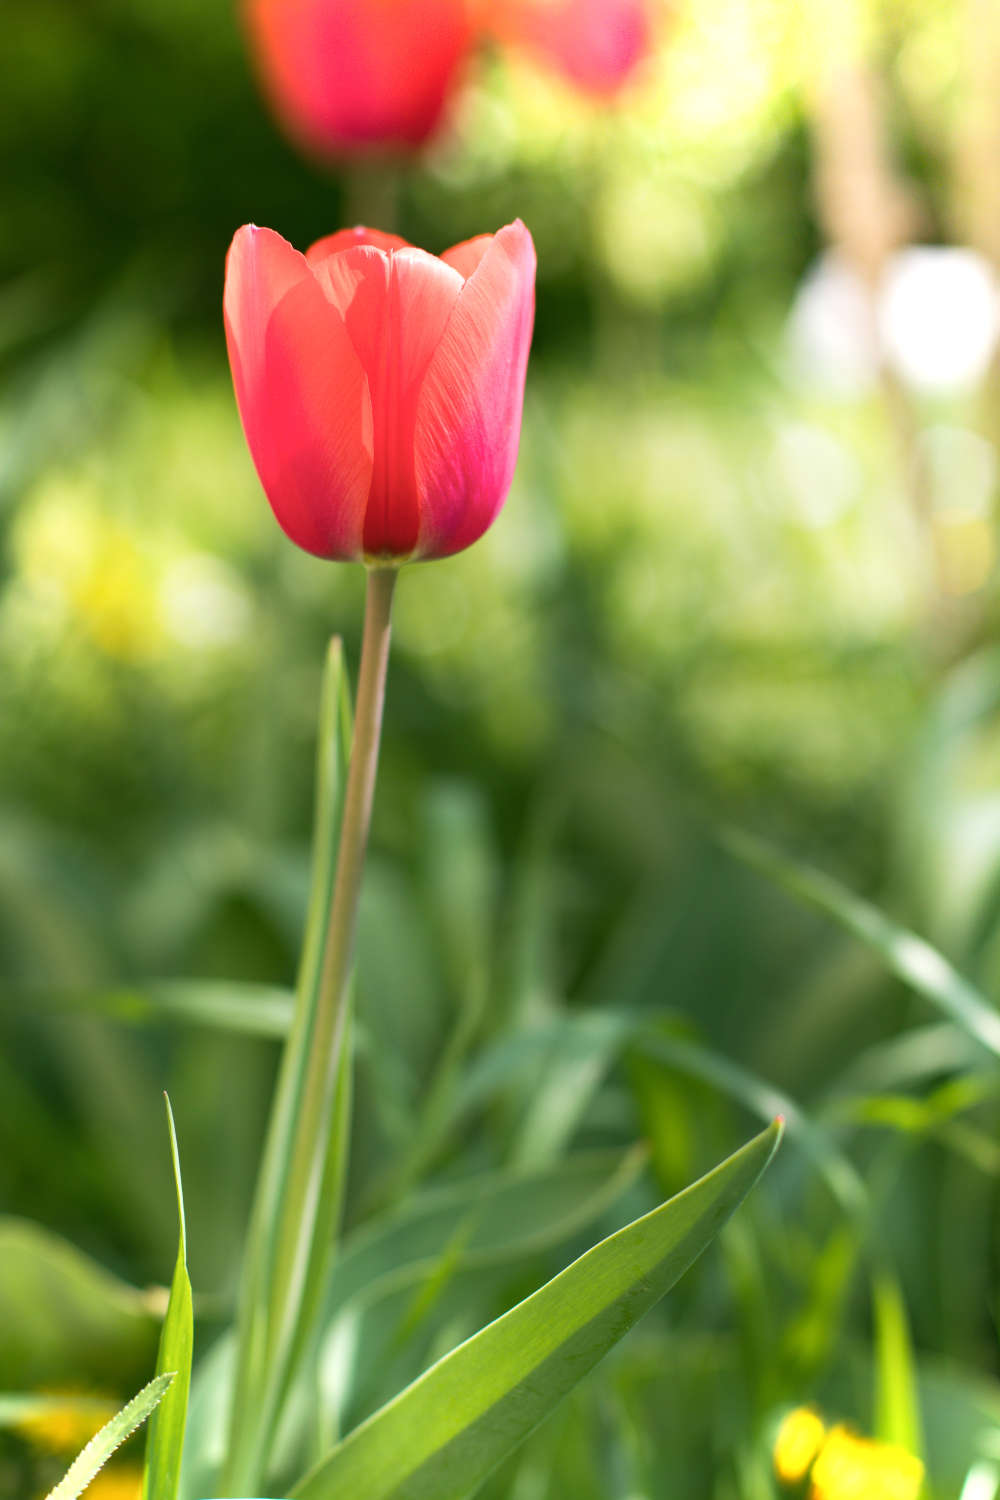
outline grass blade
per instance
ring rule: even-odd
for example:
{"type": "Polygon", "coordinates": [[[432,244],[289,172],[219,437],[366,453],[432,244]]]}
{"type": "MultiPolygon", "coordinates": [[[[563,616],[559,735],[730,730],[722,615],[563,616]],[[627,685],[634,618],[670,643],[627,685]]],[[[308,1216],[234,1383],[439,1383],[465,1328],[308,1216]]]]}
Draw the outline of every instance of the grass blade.
{"type": "Polygon", "coordinates": [[[643,1038],[640,1045],[644,1054],[712,1085],[736,1100],[764,1120],[780,1114],[785,1122],[790,1141],[797,1143],[822,1175],[835,1199],[848,1217],[858,1224],[866,1225],[868,1220],[868,1197],[865,1185],[849,1158],[840,1151],[827,1131],[808,1116],[791,1097],[724,1056],[695,1042],[662,1033],[643,1038]]]}
{"type": "Polygon", "coordinates": [[[756,838],[741,831],[727,830],[720,836],[724,845],[732,854],[792,894],[830,916],[837,924],[861,940],[881,958],[891,973],[915,990],[991,1052],[1000,1057],[1000,1016],[984,996],[926,941],[887,918],[880,910],[858,897],[824,873],[790,859],[756,838]]]}
{"type": "Polygon", "coordinates": [[[204,979],[164,980],[144,980],[141,985],[124,987],[70,988],[30,984],[8,987],[4,994],[14,1004],[35,1012],[41,1007],[53,1011],[98,1015],[133,1026],[176,1022],[252,1036],[283,1039],[291,1027],[294,999],[292,992],[279,986],[256,982],[204,979]]]}
{"type": "Polygon", "coordinates": [[[777,1122],[696,1184],[596,1246],[541,1289],[446,1356],[392,1402],[347,1437],[332,1453],[291,1489],[296,1500],[462,1500],[550,1413],[564,1396],[671,1286],[717,1233],[766,1167],[780,1139],[781,1125],[777,1122]]]}
{"type": "Polygon", "coordinates": [[[117,1448],[149,1417],[166,1392],[174,1377],[170,1372],[157,1376],[137,1393],[90,1441],[73,1462],[64,1477],[46,1496],[46,1500],[75,1500],[92,1481],[117,1448]]]}
{"type": "Polygon", "coordinates": [[[178,1208],[179,1236],[177,1257],[157,1358],[157,1373],[174,1372],[173,1384],[151,1422],[143,1472],[142,1500],[176,1500],[183,1449],[193,1350],[193,1323],[192,1292],[186,1264],[186,1228],[178,1146],[169,1098],[165,1097],[178,1208]]]}
{"type": "Polygon", "coordinates": [[[901,1447],[918,1458],[923,1458],[923,1441],[916,1367],[906,1309],[898,1279],[888,1267],[884,1265],[874,1270],[872,1278],[872,1304],[875,1357],[875,1431],[879,1440],[901,1447]]]}

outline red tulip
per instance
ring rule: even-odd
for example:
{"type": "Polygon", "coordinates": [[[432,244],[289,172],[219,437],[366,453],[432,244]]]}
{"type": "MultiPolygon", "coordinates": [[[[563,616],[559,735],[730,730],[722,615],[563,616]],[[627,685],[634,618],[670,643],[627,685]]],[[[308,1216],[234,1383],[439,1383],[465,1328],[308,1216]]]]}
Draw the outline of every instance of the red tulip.
{"type": "Polygon", "coordinates": [[[603,97],[615,93],[627,82],[652,49],[653,39],[649,0],[497,0],[483,9],[488,26],[499,39],[526,48],[580,89],[603,97]]]}
{"type": "Polygon", "coordinates": [[[397,562],[445,556],[469,546],[491,525],[505,500],[517,457],[525,374],[533,323],[535,255],[530,234],[519,220],[490,235],[481,235],[435,257],[394,236],[362,228],[331,234],[302,255],[274,231],[244,225],[235,236],[227,258],[224,306],[227,340],[239,410],[253,460],[275,515],[288,536],[305,550],[326,558],[397,562]]]}
{"type": "Polygon", "coordinates": [[[324,152],[347,152],[367,147],[416,147],[436,130],[455,79],[472,46],[473,32],[469,0],[244,0],[247,27],[266,91],[290,133],[308,147],[324,152]]]}

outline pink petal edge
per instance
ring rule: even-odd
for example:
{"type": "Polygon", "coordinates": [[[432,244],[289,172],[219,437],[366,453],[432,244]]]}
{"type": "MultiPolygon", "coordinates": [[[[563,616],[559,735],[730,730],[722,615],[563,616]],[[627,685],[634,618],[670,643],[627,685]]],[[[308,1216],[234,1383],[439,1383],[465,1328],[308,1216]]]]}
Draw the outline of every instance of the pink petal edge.
{"type": "Polygon", "coordinates": [[[535,252],[530,234],[519,219],[492,235],[479,263],[467,279],[427,371],[418,402],[415,436],[416,475],[422,515],[417,556],[427,558],[450,555],[471,544],[488,528],[501,508],[510,486],[518,450],[525,375],[534,315],[535,252]]]}

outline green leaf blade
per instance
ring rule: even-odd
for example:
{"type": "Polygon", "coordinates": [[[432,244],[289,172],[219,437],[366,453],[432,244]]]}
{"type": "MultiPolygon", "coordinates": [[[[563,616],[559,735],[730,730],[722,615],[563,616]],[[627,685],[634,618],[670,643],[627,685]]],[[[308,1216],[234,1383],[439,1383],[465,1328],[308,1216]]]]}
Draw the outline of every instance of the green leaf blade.
{"type": "Polygon", "coordinates": [[[872,1301],[875,1351],[875,1432],[880,1441],[899,1446],[919,1458],[925,1457],[916,1366],[906,1307],[898,1280],[886,1264],[876,1269],[872,1279],[872,1301]]]}
{"type": "Polygon", "coordinates": [[[186,1263],[186,1226],[177,1139],[170,1102],[165,1098],[178,1206],[179,1236],[177,1257],[157,1358],[157,1376],[171,1371],[174,1381],[151,1421],[143,1474],[142,1500],[176,1500],[179,1485],[193,1353],[193,1316],[192,1291],[186,1263]]]}
{"type": "Polygon", "coordinates": [[[645,1312],[659,1300],[703,1250],[746,1195],[773,1155],[783,1127],[777,1122],[708,1175],[649,1214],[599,1243],[538,1291],[443,1358],[399,1396],[352,1433],[290,1491],[295,1500],[330,1500],[349,1495],[354,1500],[462,1500],[518,1445],[645,1312]]]}
{"type": "Polygon", "coordinates": [[[882,911],[852,893],[825,873],[785,856],[758,838],[738,830],[726,829],[720,834],[721,842],[734,856],[761,873],[801,901],[821,911],[879,955],[886,968],[996,1056],[1000,1056],[1000,1016],[983,994],[952,966],[945,957],[922,938],[889,919],[882,911]]]}
{"type": "Polygon", "coordinates": [[[314,1319],[339,1230],[349,1130],[351,1070],[351,1003],[334,1037],[318,1041],[320,991],[323,955],[327,940],[346,772],[350,756],[353,713],[341,642],[336,637],[330,643],[323,680],[317,748],[317,786],[310,895],[293,1019],[284,1050],[256,1193],[240,1288],[236,1366],[224,1484],[229,1493],[246,1493],[261,1486],[266,1458],[298,1358],[314,1319]],[[325,1077],[317,1077],[313,1057],[324,1058],[325,1077]]]}

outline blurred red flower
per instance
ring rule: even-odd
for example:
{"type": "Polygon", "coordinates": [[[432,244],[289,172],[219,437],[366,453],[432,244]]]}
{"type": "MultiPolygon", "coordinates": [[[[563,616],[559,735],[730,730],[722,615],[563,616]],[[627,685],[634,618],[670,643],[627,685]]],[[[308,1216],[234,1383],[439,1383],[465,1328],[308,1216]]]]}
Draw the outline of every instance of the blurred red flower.
{"type": "Polygon", "coordinates": [[[469,0],[246,0],[244,8],[251,44],[266,92],[289,132],[305,146],[324,152],[351,152],[368,147],[411,148],[424,144],[440,123],[448,98],[475,39],[469,0]]]}
{"type": "Polygon", "coordinates": [[[622,87],[653,48],[652,0],[243,0],[248,34],[265,90],[289,133],[306,147],[324,154],[349,154],[368,149],[416,149],[425,143],[440,125],[479,39],[485,37],[522,49],[584,91],[605,99],[622,87]]]}

